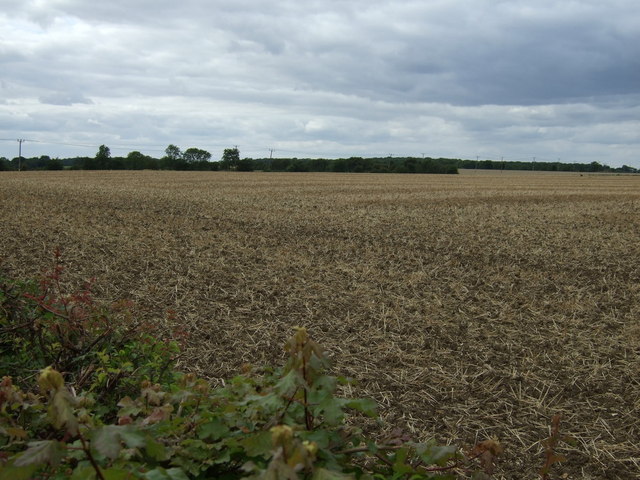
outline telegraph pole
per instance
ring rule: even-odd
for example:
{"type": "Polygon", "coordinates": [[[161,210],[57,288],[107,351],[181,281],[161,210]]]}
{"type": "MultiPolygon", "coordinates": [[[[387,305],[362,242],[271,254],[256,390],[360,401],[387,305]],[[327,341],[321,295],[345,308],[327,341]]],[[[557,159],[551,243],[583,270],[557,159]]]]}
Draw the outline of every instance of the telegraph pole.
{"type": "Polygon", "coordinates": [[[22,143],[27,140],[23,139],[17,139],[17,141],[19,144],[18,170],[19,171],[21,171],[21,165],[22,153],[21,155],[22,147],[22,143]]]}

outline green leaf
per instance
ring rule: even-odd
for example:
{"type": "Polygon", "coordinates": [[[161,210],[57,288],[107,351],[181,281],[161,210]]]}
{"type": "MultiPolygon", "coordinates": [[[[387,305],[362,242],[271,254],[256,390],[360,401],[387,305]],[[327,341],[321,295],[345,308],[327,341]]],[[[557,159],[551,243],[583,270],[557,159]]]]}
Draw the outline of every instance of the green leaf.
{"type": "Polygon", "coordinates": [[[94,432],[92,446],[102,455],[111,459],[116,459],[119,455],[122,447],[121,444],[121,431],[123,427],[112,425],[108,425],[98,429],[94,432]]]}
{"type": "Polygon", "coordinates": [[[55,440],[47,440],[43,441],[30,442],[28,445],[29,448],[15,460],[14,465],[17,467],[21,467],[31,465],[36,465],[41,466],[44,464],[48,464],[54,466],[58,465],[65,452],[64,444],[55,440]]]}
{"type": "Polygon", "coordinates": [[[76,467],[71,475],[70,480],[94,480],[96,477],[95,473],[95,469],[91,466],[83,466],[81,467],[76,467]]]}
{"type": "Polygon", "coordinates": [[[273,412],[283,407],[283,400],[281,396],[276,394],[268,394],[261,396],[254,396],[253,399],[255,405],[259,407],[265,412],[273,412]]]}
{"type": "Polygon", "coordinates": [[[225,423],[219,418],[214,418],[213,420],[200,426],[198,430],[198,436],[201,440],[210,439],[215,441],[220,439],[224,437],[229,433],[229,429],[225,423]]]}
{"type": "Polygon", "coordinates": [[[171,480],[189,480],[187,476],[181,469],[177,468],[171,468],[167,470],[166,471],[167,476],[168,475],[171,480]]]}
{"type": "Polygon", "coordinates": [[[260,433],[249,435],[238,442],[245,450],[248,456],[253,457],[258,456],[262,456],[266,458],[270,455],[273,448],[272,435],[270,432],[260,432],[260,433]]]}
{"type": "Polygon", "coordinates": [[[130,397],[126,396],[120,400],[117,406],[121,407],[118,413],[118,417],[130,416],[134,416],[138,414],[143,410],[141,406],[135,403],[130,397]]]}
{"type": "Polygon", "coordinates": [[[143,478],[150,480],[189,480],[189,477],[179,468],[175,468],[165,469],[161,467],[158,467],[154,469],[149,471],[144,474],[143,478]]]}
{"type": "Polygon", "coordinates": [[[301,382],[299,374],[296,370],[291,370],[285,375],[279,379],[275,386],[275,391],[280,395],[284,396],[288,396],[292,395],[299,386],[300,386],[301,382]]]}
{"type": "Polygon", "coordinates": [[[139,448],[143,447],[147,444],[147,440],[152,437],[147,437],[141,432],[136,430],[130,426],[121,426],[120,429],[120,436],[123,442],[130,448],[139,448]]]}
{"type": "Polygon", "coordinates": [[[339,435],[336,431],[332,431],[328,429],[316,429],[318,430],[306,431],[301,431],[300,436],[303,440],[307,440],[311,442],[315,442],[321,450],[325,449],[329,449],[329,445],[331,444],[333,435],[339,435]]]}
{"type": "MultiPolygon", "coordinates": [[[[41,466],[36,464],[32,464],[21,466],[15,466],[15,461],[10,460],[7,464],[3,465],[0,462],[0,478],[4,479],[19,480],[30,480],[34,478],[34,474],[41,466]]],[[[18,457],[14,460],[17,460],[21,457],[18,457]]]]}
{"type": "Polygon", "coordinates": [[[324,419],[327,424],[333,426],[337,426],[343,421],[344,417],[344,413],[342,407],[344,400],[329,396],[324,401],[319,404],[317,408],[323,413],[324,419]]]}
{"type": "Polygon", "coordinates": [[[367,441],[366,444],[369,452],[375,455],[376,454],[378,453],[379,449],[378,445],[373,441],[367,441]]]}
{"type": "Polygon", "coordinates": [[[405,463],[407,456],[408,458],[409,449],[405,447],[404,447],[397,450],[396,449],[395,456],[395,463],[405,463]]]}
{"type": "Polygon", "coordinates": [[[61,388],[56,390],[55,390],[48,410],[49,416],[53,425],[57,428],[65,427],[66,431],[70,434],[74,436],[78,433],[78,422],[73,412],[73,407],[74,400],[69,391],[65,388],[61,388]]]}
{"type": "Polygon", "coordinates": [[[135,478],[131,471],[119,468],[110,468],[105,470],[101,470],[102,473],[105,480],[127,480],[135,478]]]}
{"type": "Polygon", "coordinates": [[[147,446],[148,440],[152,440],[151,437],[145,437],[145,435],[129,425],[124,426],[106,425],[94,431],[92,436],[93,446],[100,454],[108,458],[113,459],[118,458],[122,448],[122,443],[131,448],[139,448],[147,446]]]}
{"type": "Polygon", "coordinates": [[[459,449],[454,445],[444,446],[440,446],[433,440],[426,443],[415,444],[416,453],[425,464],[432,465],[445,466],[447,462],[455,458],[459,449]]]}
{"type": "Polygon", "coordinates": [[[168,454],[165,446],[161,443],[150,437],[146,438],[146,445],[145,449],[147,454],[153,459],[157,461],[164,461],[168,459],[168,454]]]}
{"type": "Polygon", "coordinates": [[[377,417],[377,406],[376,402],[372,399],[368,398],[363,398],[361,399],[350,399],[346,401],[345,406],[360,412],[370,417],[377,417]]]}
{"type": "Polygon", "coordinates": [[[355,477],[351,475],[329,470],[322,468],[316,468],[313,475],[311,478],[313,480],[351,480],[355,478],[355,477]]]}

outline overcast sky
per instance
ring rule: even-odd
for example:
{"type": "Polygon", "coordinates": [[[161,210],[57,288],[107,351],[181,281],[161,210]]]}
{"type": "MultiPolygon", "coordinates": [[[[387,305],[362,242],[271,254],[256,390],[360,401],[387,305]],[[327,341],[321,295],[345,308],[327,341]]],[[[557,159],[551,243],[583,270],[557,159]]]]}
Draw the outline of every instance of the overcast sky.
{"type": "Polygon", "coordinates": [[[23,144],[23,156],[62,156],[94,155],[99,144],[106,144],[116,156],[136,150],[160,157],[167,144],[208,149],[217,160],[225,147],[238,145],[242,156],[263,157],[275,148],[274,156],[321,157],[408,155],[442,157],[579,162],[599,161],[614,166],[640,166],[640,0],[423,0],[417,1],[339,0],[0,0],[0,156],[17,157],[18,137],[30,140],[23,144]]]}

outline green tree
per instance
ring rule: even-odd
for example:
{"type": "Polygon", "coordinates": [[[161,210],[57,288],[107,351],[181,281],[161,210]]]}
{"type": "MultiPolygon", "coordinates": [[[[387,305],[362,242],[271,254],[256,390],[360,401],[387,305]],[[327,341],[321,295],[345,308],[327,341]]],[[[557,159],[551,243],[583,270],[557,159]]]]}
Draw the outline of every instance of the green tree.
{"type": "Polygon", "coordinates": [[[319,158],[317,159],[313,159],[309,161],[309,169],[312,171],[320,172],[324,172],[328,170],[329,168],[329,161],[326,159],[319,158]]]}
{"type": "Polygon", "coordinates": [[[309,165],[307,161],[301,160],[296,158],[292,160],[289,164],[287,168],[287,171],[294,172],[308,172],[309,170],[309,165]]]}
{"type": "Polygon", "coordinates": [[[9,160],[5,157],[0,157],[0,171],[7,171],[12,170],[12,168],[9,160]]]}
{"type": "Polygon", "coordinates": [[[147,157],[139,151],[131,151],[126,158],[125,169],[140,170],[145,168],[146,160],[147,157]]]}
{"type": "Polygon", "coordinates": [[[105,145],[101,145],[95,157],[95,169],[107,169],[110,163],[111,155],[110,149],[105,145]]]}
{"type": "Polygon", "coordinates": [[[197,148],[187,148],[183,155],[183,158],[187,164],[199,164],[209,162],[211,158],[211,153],[205,150],[197,148]]]}
{"type": "Polygon", "coordinates": [[[271,169],[274,171],[283,171],[287,170],[290,163],[290,160],[286,158],[274,158],[271,162],[271,169]]]}
{"type": "Polygon", "coordinates": [[[232,148],[228,148],[224,150],[221,162],[221,168],[227,170],[232,169],[236,169],[240,160],[240,153],[237,147],[232,148]]]}
{"type": "Polygon", "coordinates": [[[178,169],[182,167],[184,162],[183,159],[183,154],[180,149],[180,148],[172,144],[170,144],[165,150],[165,156],[161,160],[161,167],[164,169],[178,169]]]}
{"type": "Polygon", "coordinates": [[[59,159],[57,158],[53,159],[49,158],[46,160],[45,167],[43,167],[47,170],[63,170],[64,168],[63,162],[59,159]]]}
{"type": "Polygon", "coordinates": [[[249,158],[245,158],[237,162],[237,171],[254,171],[254,162],[249,158]]]}

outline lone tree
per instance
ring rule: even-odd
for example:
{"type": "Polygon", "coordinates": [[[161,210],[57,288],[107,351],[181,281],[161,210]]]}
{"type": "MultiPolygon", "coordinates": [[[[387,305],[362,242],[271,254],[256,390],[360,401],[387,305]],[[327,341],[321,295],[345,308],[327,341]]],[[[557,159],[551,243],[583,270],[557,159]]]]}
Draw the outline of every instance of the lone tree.
{"type": "Polygon", "coordinates": [[[240,153],[237,147],[229,148],[225,149],[222,157],[221,164],[222,169],[228,170],[231,169],[236,169],[240,160],[240,153]]]}
{"type": "Polygon", "coordinates": [[[95,157],[95,169],[108,169],[110,164],[111,154],[109,147],[105,145],[101,145],[95,157]]]}

